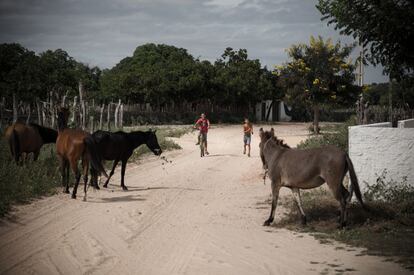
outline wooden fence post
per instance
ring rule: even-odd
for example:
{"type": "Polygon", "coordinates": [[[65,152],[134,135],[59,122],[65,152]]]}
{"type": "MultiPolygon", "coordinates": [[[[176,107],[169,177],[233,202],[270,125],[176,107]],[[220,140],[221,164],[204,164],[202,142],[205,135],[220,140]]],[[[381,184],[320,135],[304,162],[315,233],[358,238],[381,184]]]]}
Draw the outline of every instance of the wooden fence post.
{"type": "Polygon", "coordinates": [[[12,102],[13,106],[13,123],[17,121],[18,117],[17,105],[15,92],[14,94],[13,92],[13,104],[12,102]]]}
{"type": "Polygon", "coordinates": [[[99,125],[99,129],[102,130],[103,122],[103,113],[105,106],[105,104],[103,103],[100,109],[100,116],[99,125]]]}
{"type": "Polygon", "coordinates": [[[110,114],[112,102],[110,102],[109,104],[108,102],[107,115],[107,130],[110,131],[110,126],[111,128],[110,123],[110,114]]]}
{"type": "Polygon", "coordinates": [[[118,125],[119,118],[118,113],[119,115],[119,110],[121,103],[121,99],[119,99],[119,100],[114,113],[115,127],[116,129],[119,128],[119,123],[118,125]]]}

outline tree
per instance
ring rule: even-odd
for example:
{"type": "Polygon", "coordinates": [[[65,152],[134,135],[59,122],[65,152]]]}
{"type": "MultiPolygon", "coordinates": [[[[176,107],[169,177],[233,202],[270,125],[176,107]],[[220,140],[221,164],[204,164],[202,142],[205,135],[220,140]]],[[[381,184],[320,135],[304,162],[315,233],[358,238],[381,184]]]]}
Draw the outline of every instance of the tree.
{"type": "Polygon", "coordinates": [[[214,80],[221,89],[218,94],[223,102],[220,103],[242,106],[250,106],[258,101],[267,98],[277,99],[282,97],[279,89],[277,89],[276,84],[277,77],[267,70],[267,68],[262,68],[259,60],[255,59],[255,60],[248,59],[247,49],[240,49],[236,51],[229,47],[230,48],[226,48],[220,59],[215,62],[215,66],[217,71],[216,76],[214,80]]]}
{"type": "Polygon", "coordinates": [[[285,97],[287,101],[291,103],[299,101],[312,107],[314,115],[314,132],[319,134],[319,119],[320,107],[324,105],[343,105],[351,102],[355,102],[358,90],[353,83],[355,78],[354,73],[354,66],[348,58],[354,46],[350,45],[341,46],[340,42],[333,44],[331,38],[324,41],[322,37],[315,38],[311,36],[309,45],[303,44],[293,45],[287,50],[290,60],[281,66],[276,67],[274,73],[280,77],[278,84],[285,89],[286,94],[285,97]]]}
{"type": "Polygon", "coordinates": [[[365,52],[365,56],[373,65],[382,64],[390,77],[400,79],[406,77],[413,77],[414,69],[414,53],[412,45],[412,41],[414,41],[414,5],[412,1],[408,0],[385,0],[381,1],[373,0],[319,0],[317,8],[323,16],[321,20],[327,20],[328,25],[334,24],[336,29],[340,30],[341,34],[352,35],[371,50],[365,52]]]}
{"type": "Polygon", "coordinates": [[[20,100],[29,100],[40,93],[42,89],[41,88],[42,83],[41,79],[41,75],[38,69],[38,58],[34,52],[28,50],[19,44],[14,43],[12,44],[0,44],[0,88],[4,96],[9,97],[13,95],[18,96],[20,100]]]}

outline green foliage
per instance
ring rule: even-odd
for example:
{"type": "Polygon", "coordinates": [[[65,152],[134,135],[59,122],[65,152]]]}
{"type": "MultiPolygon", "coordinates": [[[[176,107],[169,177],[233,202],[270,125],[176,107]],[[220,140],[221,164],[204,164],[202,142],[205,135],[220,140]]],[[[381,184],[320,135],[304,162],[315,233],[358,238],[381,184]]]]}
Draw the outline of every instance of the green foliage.
{"type": "Polygon", "coordinates": [[[407,182],[407,178],[403,178],[402,182],[398,182],[392,179],[387,179],[387,170],[384,170],[378,177],[376,183],[369,185],[367,183],[366,191],[364,195],[367,200],[372,201],[377,200],[375,201],[387,202],[400,203],[404,201],[411,201],[414,197],[414,188],[407,182]]]}
{"type": "MultiPolygon", "coordinates": [[[[99,95],[101,70],[96,67],[91,68],[75,60],[64,50],[58,49],[54,51],[48,50],[37,55],[18,44],[0,44],[0,88],[7,98],[11,98],[12,94],[16,95],[17,101],[24,101],[34,103],[35,97],[46,101],[47,97],[52,93],[61,97],[68,92],[72,95],[77,94],[79,82],[82,81],[91,96],[99,95]]],[[[11,100],[6,100],[6,104],[11,104],[11,100]]]]}
{"type": "MultiPolygon", "coordinates": [[[[414,78],[411,82],[409,79],[405,79],[397,83],[392,83],[392,105],[395,107],[410,108],[414,108],[414,78]]],[[[390,92],[389,83],[380,83],[378,84],[374,83],[363,87],[363,92],[364,100],[368,101],[370,105],[374,105],[389,106],[389,98],[390,92]]]]}
{"type": "Polygon", "coordinates": [[[351,126],[356,125],[356,119],[357,118],[353,117],[344,123],[343,123],[322,129],[322,134],[318,136],[312,136],[298,144],[297,148],[304,149],[317,148],[328,145],[333,145],[338,147],[347,152],[348,152],[348,127],[351,126]]]}
{"type": "Polygon", "coordinates": [[[10,209],[13,203],[24,203],[28,202],[33,198],[45,195],[53,194],[58,186],[60,186],[61,181],[58,164],[54,150],[54,146],[44,146],[40,155],[39,160],[35,162],[29,161],[23,166],[19,166],[11,159],[8,145],[4,139],[0,139],[0,216],[4,216],[10,209]]]}
{"type": "Polygon", "coordinates": [[[260,61],[248,59],[247,50],[241,49],[237,52],[230,48],[227,48],[221,58],[212,64],[208,61],[202,61],[195,59],[184,49],[162,44],[158,45],[152,44],[146,44],[136,48],[132,57],[127,57],[122,60],[112,69],[103,71],[101,80],[102,90],[102,98],[107,99],[114,99],[121,98],[125,101],[136,103],[149,103],[153,106],[158,107],[172,103],[179,106],[185,102],[199,102],[208,100],[218,104],[239,104],[246,106],[268,96],[277,97],[276,82],[276,77],[265,68],[261,68],[260,61]]]}
{"type": "Polygon", "coordinates": [[[359,89],[353,84],[354,80],[354,65],[350,63],[349,57],[354,45],[348,45],[342,46],[339,41],[335,44],[329,39],[324,41],[322,37],[315,38],[311,36],[309,45],[303,44],[293,45],[288,50],[289,61],[281,66],[277,66],[274,73],[280,76],[279,85],[286,90],[286,100],[291,103],[299,101],[312,106],[331,105],[344,105],[355,102],[359,89]]]}
{"type": "Polygon", "coordinates": [[[391,77],[400,79],[406,76],[413,76],[414,62],[414,56],[412,50],[412,42],[414,38],[414,27],[413,23],[414,13],[414,5],[412,1],[404,0],[387,0],[383,1],[369,0],[319,0],[317,8],[322,14],[322,20],[327,20],[328,25],[333,24],[337,30],[340,30],[341,34],[352,35],[355,39],[359,39],[370,50],[365,52],[365,57],[373,64],[382,64],[388,73],[391,73],[391,77]]]}

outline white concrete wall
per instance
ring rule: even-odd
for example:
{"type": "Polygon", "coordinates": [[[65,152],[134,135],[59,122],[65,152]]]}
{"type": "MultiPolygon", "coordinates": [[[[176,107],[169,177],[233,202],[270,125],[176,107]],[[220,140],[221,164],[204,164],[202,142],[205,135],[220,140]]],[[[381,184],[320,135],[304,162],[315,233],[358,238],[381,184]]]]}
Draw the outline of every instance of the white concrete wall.
{"type": "Polygon", "coordinates": [[[379,176],[382,175],[383,171],[387,169],[387,178],[400,183],[406,176],[409,184],[414,185],[414,128],[391,128],[391,123],[381,123],[374,125],[362,125],[349,127],[349,155],[353,163],[362,189],[368,184],[374,184],[379,176]]]}
{"type": "Polygon", "coordinates": [[[398,128],[414,128],[414,119],[408,119],[406,120],[398,121],[398,128]]]}
{"type": "Polygon", "coordinates": [[[279,121],[291,121],[292,118],[286,114],[285,110],[284,103],[282,100],[280,103],[279,101],[278,111],[279,109],[279,121]]]}

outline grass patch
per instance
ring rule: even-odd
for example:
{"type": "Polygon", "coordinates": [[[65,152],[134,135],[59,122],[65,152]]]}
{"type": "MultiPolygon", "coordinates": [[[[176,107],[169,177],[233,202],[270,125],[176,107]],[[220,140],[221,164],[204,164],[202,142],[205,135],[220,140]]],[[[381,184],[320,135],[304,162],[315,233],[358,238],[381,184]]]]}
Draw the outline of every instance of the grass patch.
{"type": "Polygon", "coordinates": [[[56,192],[56,187],[60,186],[61,178],[54,148],[54,144],[52,145],[43,146],[39,158],[37,162],[29,161],[24,166],[17,166],[11,157],[8,145],[3,138],[0,141],[0,217],[4,217],[11,208],[12,204],[17,203],[25,203],[30,202],[31,199],[42,196],[52,194],[56,192]]]}
{"type": "MultiPolygon", "coordinates": [[[[291,230],[310,233],[322,243],[329,244],[334,240],[353,246],[367,248],[362,254],[385,256],[387,261],[392,261],[400,263],[409,270],[414,270],[414,188],[404,183],[396,185],[385,185],[385,181],[378,181],[377,183],[369,186],[364,194],[366,203],[371,210],[366,213],[356,201],[348,206],[348,226],[344,229],[338,229],[339,205],[328,190],[321,188],[302,192],[303,207],[308,219],[308,226],[300,226],[300,216],[293,198],[283,198],[280,202],[290,210],[275,226],[287,228],[291,230]]],[[[337,249],[353,250],[348,247],[338,246],[337,249]]]]}
{"type": "Polygon", "coordinates": [[[304,141],[300,142],[297,147],[301,149],[318,148],[327,145],[333,145],[338,147],[342,149],[347,152],[348,150],[348,127],[351,126],[356,125],[356,117],[352,117],[344,123],[335,125],[328,125],[322,128],[320,135],[315,135],[310,137],[304,141]]]}

